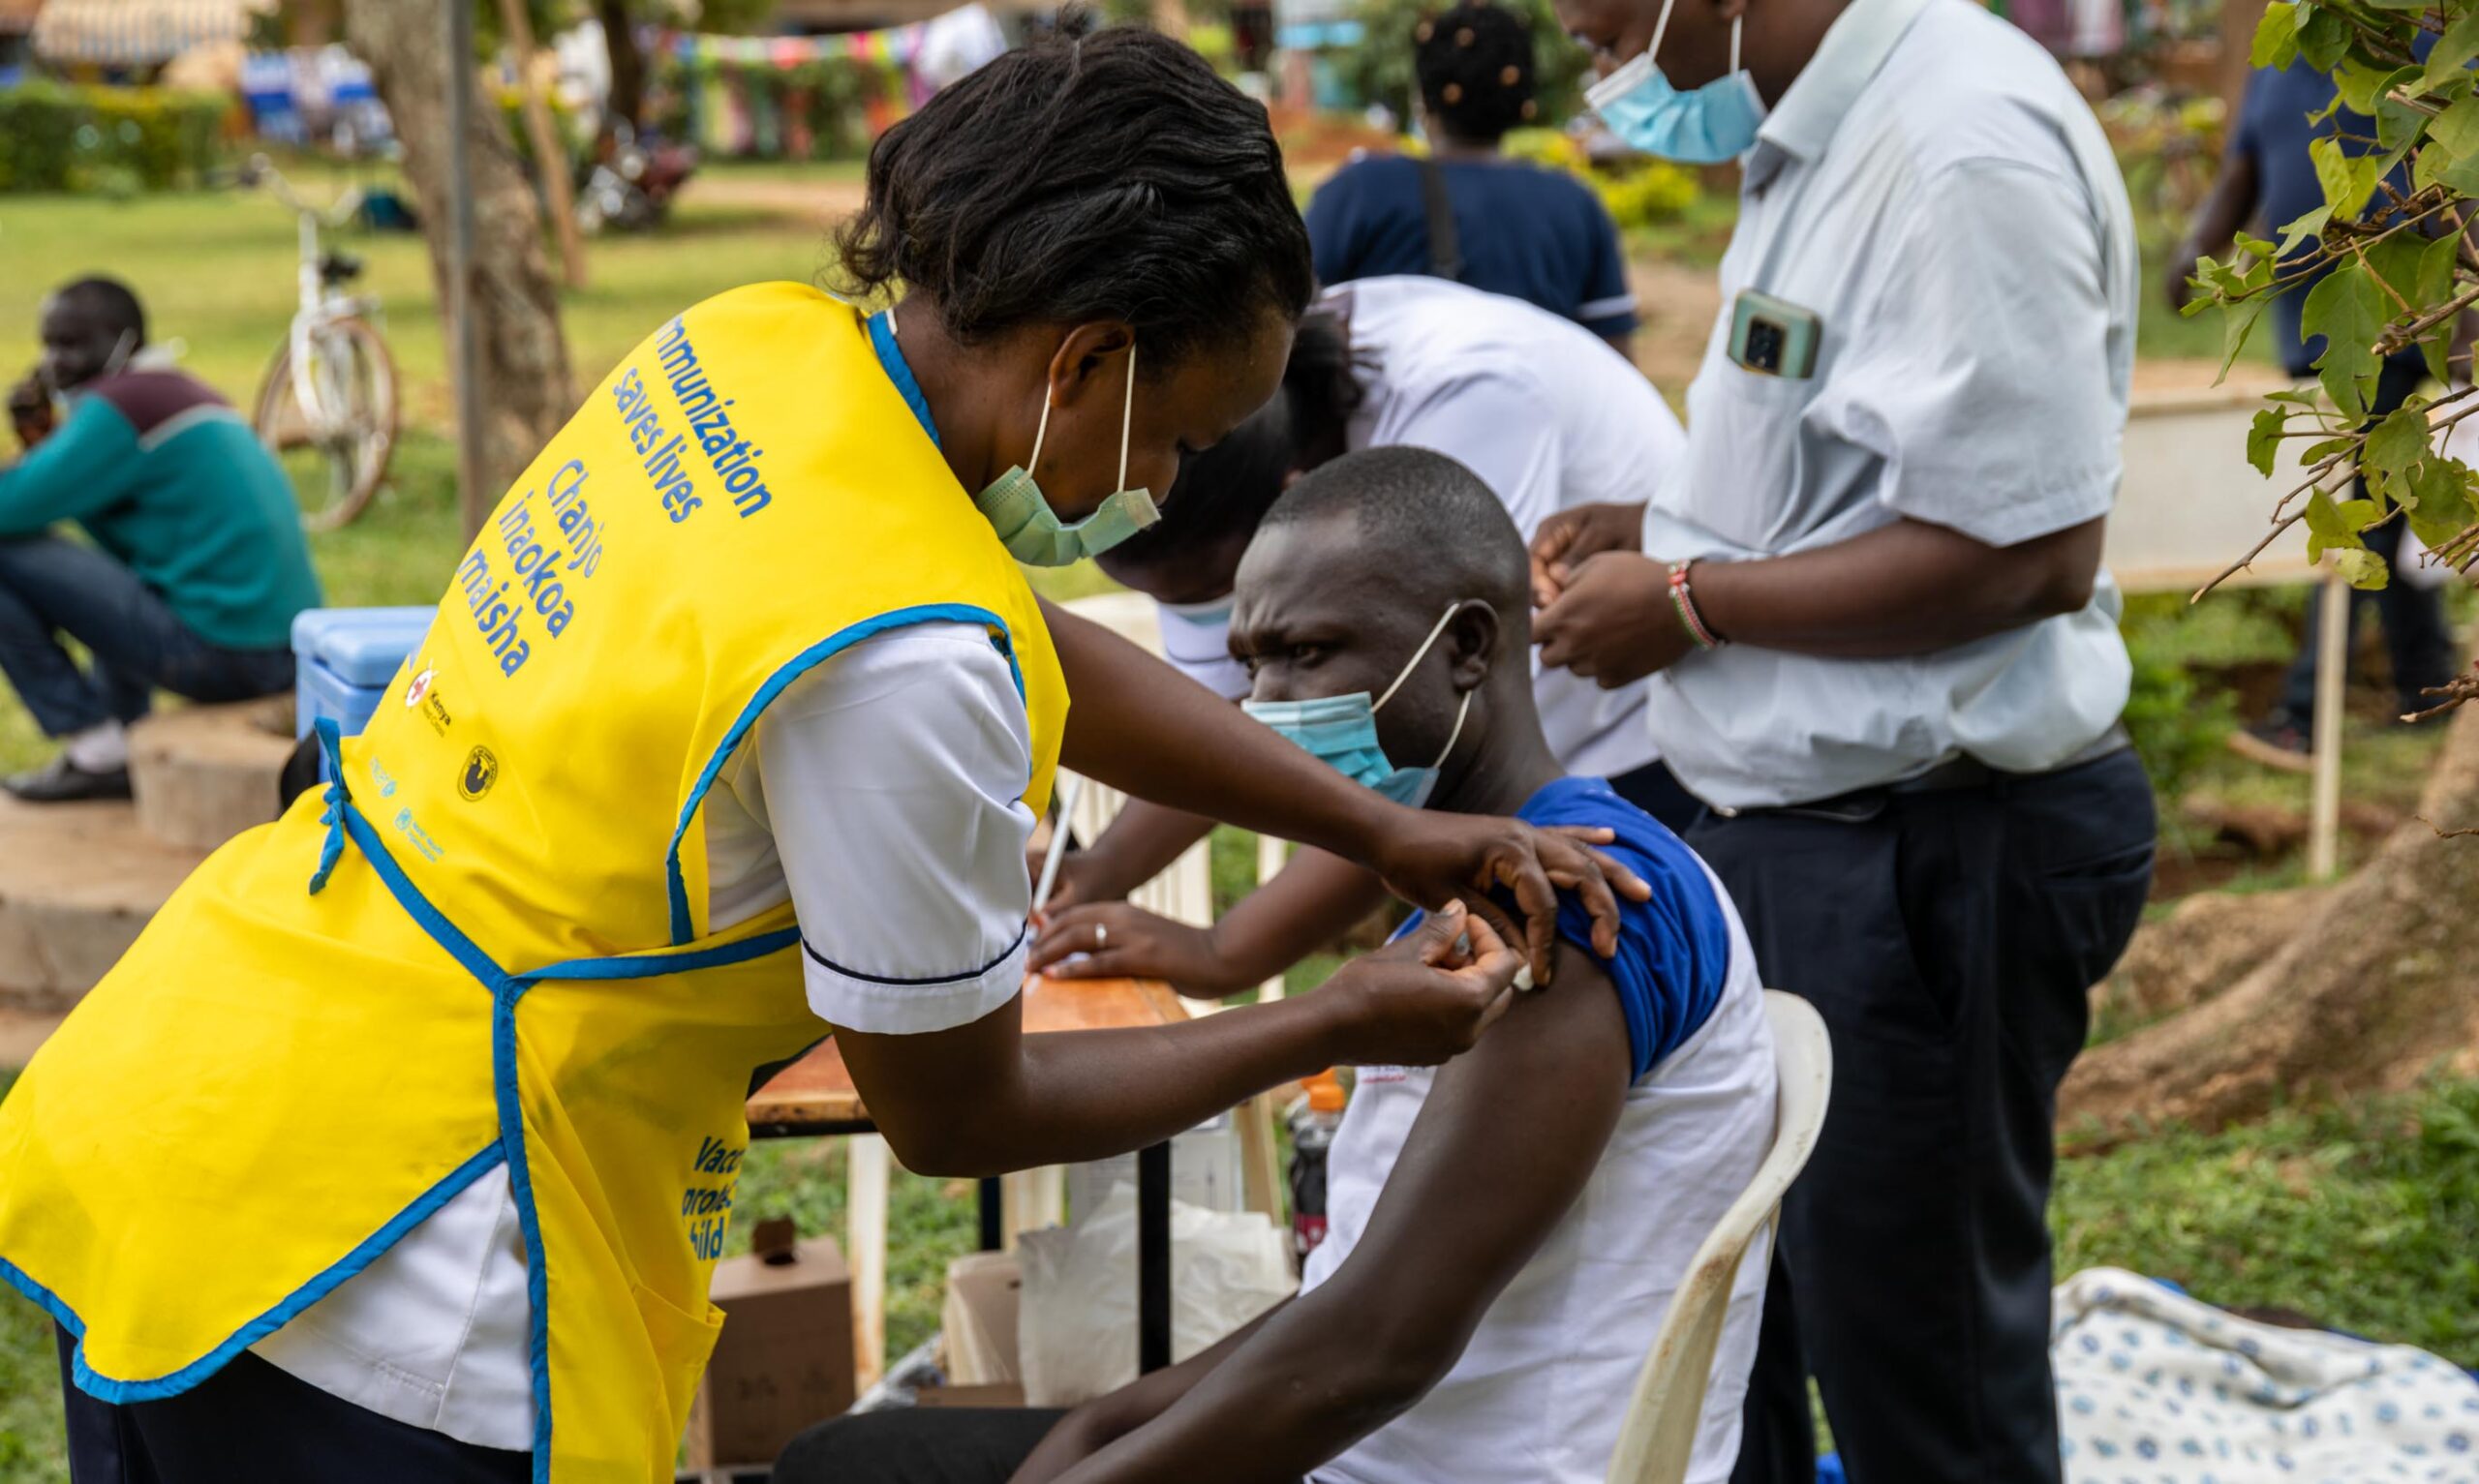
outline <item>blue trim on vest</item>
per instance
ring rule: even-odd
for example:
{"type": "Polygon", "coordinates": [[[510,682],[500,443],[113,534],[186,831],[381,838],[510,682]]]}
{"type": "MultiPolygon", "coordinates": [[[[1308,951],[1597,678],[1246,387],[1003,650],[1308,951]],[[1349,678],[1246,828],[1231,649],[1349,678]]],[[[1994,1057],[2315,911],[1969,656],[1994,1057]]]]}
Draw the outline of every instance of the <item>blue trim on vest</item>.
{"type": "Polygon", "coordinates": [[[529,985],[533,981],[613,980],[646,978],[734,964],[779,953],[801,940],[797,927],[789,927],[711,948],[683,953],[660,952],[563,961],[520,976],[529,985]]]}
{"type": "Polygon", "coordinates": [[[913,413],[933,445],[939,445],[939,436],[925,397],[898,341],[890,310],[870,316],[867,320],[871,343],[882,369],[913,413]]]}
{"type": "Polygon", "coordinates": [[[806,650],[772,674],[743,709],[701,772],[681,812],[665,857],[672,941],[675,948],[694,941],[694,924],[680,864],[680,845],[719,772],[770,703],[804,673],[854,644],[894,628],[932,621],[976,622],[992,630],[994,645],[1008,660],[1020,697],[1024,694],[1024,680],[1002,619],[987,609],[965,604],[944,603],[899,608],[848,626],[806,650]]]}
{"type": "Polygon", "coordinates": [[[199,1359],[161,1378],[134,1380],[105,1377],[88,1364],[84,1351],[85,1323],[66,1303],[11,1262],[0,1258],[0,1277],[78,1338],[72,1373],[79,1389],[105,1403],[119,1405],[152,1401],[183,1393],[212,1377],[235,1356],[283,1326],[365,1267],[504,1159],[503,1141],[494,1141],[463,1164],[332,1265],[317,1275],[199,1359]]]}
{"type": "Polygon", "coordinates": [[[527,1152],[516,1066],[515,1009],[528,984],[514,981],[494,991],[492,1039],[494,1094],[500,1128],[500,1146],[506,1152],[512,1196],[526,1248],[529,1313],[528,1357],[536,1413],[531,1467],[536,1484],[550,1484],[552,1425],[547,1290],[547,1253],[541,1234],[527,1152]]]}

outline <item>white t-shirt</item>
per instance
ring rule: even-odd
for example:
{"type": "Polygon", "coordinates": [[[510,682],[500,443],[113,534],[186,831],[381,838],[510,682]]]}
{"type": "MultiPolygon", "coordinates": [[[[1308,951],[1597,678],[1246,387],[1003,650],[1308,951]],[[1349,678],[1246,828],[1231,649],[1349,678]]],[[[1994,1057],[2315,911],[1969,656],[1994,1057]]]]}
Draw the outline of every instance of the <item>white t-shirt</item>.
{"type": "MultiPolygon", "coordinates": [[[[1776,1063],[1754,955],[1736,913],[1717,881],[1711,887],[1726,919],[1730,957],[1722,992],[1703,1024],[1629,1087],[1618,1121],[1582,1194],[1489,1308],[1449,1374],[1415,1406],[1312,1473],[1313,1484],[1598,1484],[1606,1477],[1632,1386],[1697,1249],[1753,1177],[1771,1142],[1776,1115],[1776,1063]]],[[[1352,1254],[1422,1110],[1437,1070],[1363,1068],[1329,1157],[1329,1233],[1304,1264],[1302,1292],[1327,1282],[1352,1254]]],[[[1737,1455],[1743,1401],[1754,1357],[1770,1248],[1760,1239],[1742,1261],[1730,1298],[1686,1478],[1689,1484],[1725,1484],[1737,1455]]]]}
{"type": "MultiPolygon", "coordinates": [[[[1362,279],[1329,290],[1321,302],[1344,316],[1364,396],[1345,433],[1348,449],[1410,445],[1447,454],[1470,468],[1497,496],[1526,542],[1550,514],[1587,503],[1643,501],[1684,452],[1687,436],[1656,389],[1606,342],[1577,324],[1526,303],[1424,275],[1362,279]]],[[[1566,771],[1580,775],[1616,776],[1654,762],[1657,754],[1644,719],[1648,681],[1606,691],[1564,671],[1539,671],[1536,652],[1536,698],[1546,737],[1566,771]]],[[[1182,670],[1231,699],[1248,694],[1246,672],[1227,657],[1228,603],[1164,610],[1162,623],[1166,652],[1182,670]]]]}
{"type": "MultiPolygon", "coordinates": [[[[978,624],[928,622],[876,635],[825,661],[782,691],[721,772],[705,806],[711,924],[719,930],[790,900],[799,914],[810,1004],[825,1021],[870,1033],[924,1033],[967,1023],[1002,1006],[1022,985],[1029,892],[1024,853],[1036,820],[1020,800],[1032,767],[1028,723],[1007,661],[978,624]]],[[[352,1279],[253,1348],[259,1355],[301,1379],[375,1412],[484,1447],[530,1449],[535,1427],[524,1247],[504,1166],[474,1182],[352,1279]]]]}

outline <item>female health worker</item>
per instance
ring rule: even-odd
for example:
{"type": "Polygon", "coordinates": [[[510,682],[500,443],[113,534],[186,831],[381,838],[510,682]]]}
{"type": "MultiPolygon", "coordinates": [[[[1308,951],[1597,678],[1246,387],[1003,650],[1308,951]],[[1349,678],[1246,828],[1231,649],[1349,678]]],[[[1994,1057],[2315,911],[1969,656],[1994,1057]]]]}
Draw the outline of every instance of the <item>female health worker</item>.
{"type": "Polygon", "coordinates": [[[1308,248],[1262,112],[1168,40],[1120,30],[995,61],[886,135],[871,157],[868,206],[840,235],[847,288],[905,297],[878,316],[797,285],[745,288],[685,311],[624,360],[507,494],[458,568],[432,629],[361,736],[321,734],[334,784],[208,860],[35,1059],[0,1111],[0,1274],[58,1321],[77,1480],[667,1480],[691,1394],[721,1321],[706,1290],[728,1223],[751,1077],[836,1029],[855,1082],[901,1158],[919,1171],[968,1174],[1099,1157],[1157,1141],[1272,1083],[1340,1061],[1436,1063],[1469,1045],[1501,1009],[1517,964],[1482,892],[1511,890],[1539,972],[1560,886],[1580,892],[1614,932],[1611,884],[1643,889],[1580,843],[1507,821],[1422,814],[1385,803],[1118,640],[1036,602],[1017,563],[1068,561],[1144,524],[1182,451],[1209,445],[1271,394],[1311,285],[1308,248]],[[1362,961],[1316,996],[1164,1029],[1023,1038],[1026,837],[1060,760],[1130,792],[1304,840],[1367,863],[1416,901],[1475,903],[1410,950],[1362,961]]]}

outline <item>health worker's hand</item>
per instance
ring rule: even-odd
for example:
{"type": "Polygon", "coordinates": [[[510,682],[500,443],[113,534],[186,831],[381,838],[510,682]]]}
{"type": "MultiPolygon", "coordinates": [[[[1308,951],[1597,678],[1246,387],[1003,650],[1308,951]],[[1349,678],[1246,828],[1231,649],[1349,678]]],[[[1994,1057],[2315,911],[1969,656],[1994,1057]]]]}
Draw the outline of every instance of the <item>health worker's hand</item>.
{"type": "MultiPolygon", "coordinates": [[[[1121,881],[1107,856],[1091,847],[1070,851],[1062,861],[1048,900],[1034,903],[1036,914],[1081,904],[1114,900],[1124,896],[1131,887],[1121,881]]],[[[1026,845],[1025,860],[1028,878],[1037,886],[1049,853],[1049,832],[1038,830],[1026,845]]]]}
{"type": "Polygon", "coordinates": [[[1338,969],[1314,997],[1333,1004],[1346,1028],[1340,1043],[1341,1060],[1352,1065],[1433,1066],[1471,1048],[1512,1003],[1514,981],[1524,960],[1484,919],[1455,900],[1429,914],[1419,929],[1338,969]]]}
{"type": "Polygon", "coordinates": [[[1609,690],[1669,667],[1694,648],[1694,642],[1671,603],[1666,564],[1635,553],[1608,552],[1580,563],[1561,596],[1535,617],[1533,628],[1544,667],[1566,669],[1609,690]]]}
{"type": "Polygon", "coordinates": [[[1368,863],[1391,892],[1405,900],[1432,910],[1459,897],[1505,941],[1522,945],[1537,985],[1549,984],[1556,955],[1558,891],[1576,894],[1593,920],[1593,947],[1605,958],[1616,952],[1620,893],[1636,903],[1650,899],[1650,888],[1624,865],[1591,846],[1608,843],[1614,836],[1607,830],[1559,829],[1545,831],[1512,819],[1402,808],[1399,825],[1372,852],[1368,863]],[[1523,922],[1521,927],[1487,895],[1500,888],[1512,893],[1523,922]]]}
{"type": "Polygon", "coordinates": [[[1029,952],[1028,968],[1060,979],[1142,977],[1164,980],[1193,997],[1209,997],[1228,992],[1227,978],[1209,930],[1178,923],[1121,901],[1057,907],[1036,915],[1041,928],[1029,952]]]}
{"type": "Polygon", "coordinates": [[[1572,581],[1574,569],[1586,559],[1607,551],[1639,551],[1644,503],[1591,503],[1557,512],[1541,523],[1529,546],[1535,607],[1548,607],[1572,581]]]}

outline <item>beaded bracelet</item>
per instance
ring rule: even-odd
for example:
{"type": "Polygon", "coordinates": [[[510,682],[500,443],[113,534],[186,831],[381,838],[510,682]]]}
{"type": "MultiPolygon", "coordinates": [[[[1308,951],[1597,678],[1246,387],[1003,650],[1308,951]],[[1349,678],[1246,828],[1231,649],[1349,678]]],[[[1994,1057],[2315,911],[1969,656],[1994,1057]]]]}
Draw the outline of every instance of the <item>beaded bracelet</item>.
{"type": "Polygon", "coordinates": [[[1668,569],[1668,583],[1671,599],[1681,622],[1698,648],[1709,651],[1726,643],[1707,626],[1694,603],[1689,575],[1693,562],[1691,559],[1672,562],[1668,569]]]}

